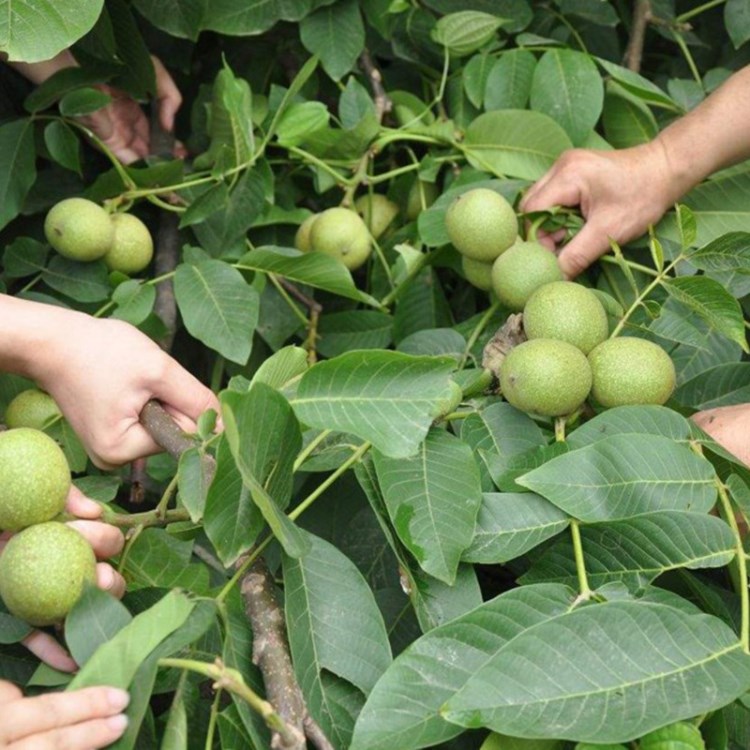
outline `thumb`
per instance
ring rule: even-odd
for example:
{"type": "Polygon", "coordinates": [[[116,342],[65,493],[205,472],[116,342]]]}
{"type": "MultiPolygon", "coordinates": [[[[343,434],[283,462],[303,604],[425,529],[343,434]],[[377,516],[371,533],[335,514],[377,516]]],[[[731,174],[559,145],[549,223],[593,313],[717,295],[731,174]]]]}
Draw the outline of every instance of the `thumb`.
{"type": "Polygon", "coordinates": [[[194,422],[208,409],[214,409],[218,414],[219,410],[219,403],[215,394],[173,359],[164,377],[156,388],[154,394],[170,411],[181,413],[194,422]]]}
{"type": "Polygon", "coordinates": [[[573,239],[564,246],[558,257],[559,264],[566,278],[571,279],[577,276],[610,248],[609,237],[604,229],[589,221],[583,227],[573,239]]]}

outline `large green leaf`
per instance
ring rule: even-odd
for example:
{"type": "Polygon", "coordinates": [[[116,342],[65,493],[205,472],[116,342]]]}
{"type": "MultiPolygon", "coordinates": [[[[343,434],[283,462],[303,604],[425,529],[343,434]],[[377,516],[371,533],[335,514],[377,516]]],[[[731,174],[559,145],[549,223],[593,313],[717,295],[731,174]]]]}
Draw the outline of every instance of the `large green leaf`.
{"type": "Polygon", "coordinates": [[[603,58],[597,58],[597,61],[616,82],[632,94],[647,103],[673,110],[679,109],[673,99],[651,81],[637,73],[603,58]]]}
{"type": "Polygon", "coordinates": [[[291,496],[293,477],[292,466],[301,446],[301,437],[299,425],[287,400],[275,388],[263,383],[255,383],[246,394],[228,390],[221,394],[222,414],[228,443],[244,482],[268,524],[288,555],[298,556],[307,550],[307,541],[302,532],[283,512],[291,496]]]}
{"type": "Polygon", "coordinates": [[[683,276],[668,280],[664,285],[668,292],[703,318],[709,326],[739,344],[747,352],[748,346],[745,336],[743,313],[739,303],[725,288],[720,282],[705,276],[683,276]]]}
{"type": "Polygon", "coordinates": [[[153,606],[137,615],[96,651],[68,685],[68,690],[97,685],[109,685],[126,689],[129,685],[140,665],[158,645],[186,622],[195,605],[184,593],[175,590],[169,592],[153,606]]]}
{"type": "Polygon", "coordinates": [[[513,589],[448,623],[432,630],[409,646],[393,663],[376,685],[357,720],[351,750],[414,750],[435,745],[459,734],[463,730],[446,722],[439,714],[441,706],[463,686],[499,649],[534,625],[568,612],[575,595],[572,590],[560,585],[538,585],[513,589]]]}
{"type": "Polygon", "coordinates": [[[523,109],[527,105],[530,94],[532,81],[537,59],[532,52],[521,49],[514,49],[503,53],[495,62],[487,77],[484,94],[484,102],[486,111],[506,109],[523,109]]]}
{"type": "Polygon", "coordinates": [[[432,38],[439,44],[443,46],[453,55],[460,57],[473,53],[490,41],[503,23],[502,19],[493,14],[470,10],[461,10],[444,16],[438,20],[431,34],[432,38]]]}
{"type": "Polygon", "coordinates": [[[479,470],[471,448],[453,435],[439,428],[432,428],[415,456],[410,458],[391,458],[379,452],[375,452],[375,464],[379,482],[392,523],[402,542],[426,572],[450,585],[454,582],[461,554],[469,545],[473,537],[477,514],[482,500],[479,470]]]}
{"type": "Polygon", "coordinates": [[[452,359],[443,358],[417,357],[390,351],[354,351],[312,366],[301,378],[296,395],[291,402],[301,422],[310,426],[353,434],[370,442],[385,455],[398,458],[415,455],[433,420],[440,414],[441,402],[448,396],[450,375],[455,365],[452,359]]]}
{"type": "Polygon", "coordinates": [[[608,142],[615,148],[626,148],[648,142],[658,133],[658,126],[656,120],[648,107],[638,99],[615,85],[609,85],[604,103],[603,114],[603,121],[605,133],[608,142]]]}
{"type": "Polygon", "coordinates": [[[603,82],[595,64],[587,54],[569,49],[551,49],[544,53],[535,67],[530,94],[530,103],[532,109],[547,115],[561,125],[575,145],[581,145],[601,116],[604,96],[603,82]]]}
{"type": "Polygon", "coordinates": [[[680,403],[695,409],[706,409],[737,404],[746,403],[750,400],[750,363],[744,362],[722,364],[708,369],[681,385],[675,393],[674,398],[680,403]]]}
{"type": "Polygon", "coordinates": [[[687,254],[691,264],[697,268],[706,271],[738,271],[746,274],[750,273],[750,234],[746,231],[734,231],[723,235],[703,246],[687,254]]]}
{"type": "Polygon", "coordinates": [[[569,525],[570,517],[547,500],[533,493],[485,493],[478,517],[474,537],[471,544],[461,557],[465,562],[488,564],[507,562],[525,553],[564,530],[569,525]]]}
{"type": "Polygon", "coordinates": [[[177,267],[174,279],[174,286],[177,303],[187,330],[196,338],[231,361],[244,364],[250,355],[253,332],[257,324],[259,308],[259,297],[255,289],[249,286],[238,270],[221,261],[215,260],[207,260],[194,264],[183,263],[177,267]]]}
{"type": "Polygon", "coordinates": [[[653,435],[642,435],[635,439],[630,435],[615,435],[557,457],[517,479],[518,483],[542,495],[573,517],[588,522],[622,519],[657,510],[691,510],[701,513],[710,510],[716,499],[715,473],[711,464],[704,458],[667,438],[653,435]]]}
{"type": "MultiPolygon", "coordinates": [[[[630,588],[637,589],[651,582],[664,572],[682,567],[693,569],[725,566],[734,556],[736,551],[734,538],[729,526],[717,517],[706,514],[676,511],[661,511],[631,518],[626,520],[582,526],[581,535],[588,579],[591,586],[597,588],[612,581],[621,581],[630,588]]],[[[519,579],[521,583],[555,582],[576,585],[577,575],[572,543],[569,539],[563,539],[546,549],[526,574],[519,579]]]]}
{"type": "Polygon", "coordinates": [[[336,746],[345,746],[338,737],[332,737],[329,731],[336,728],[336,716],[340,713],[330,704],[331,698],[323,683],[324,670],[345,679],[367,695],[391,662],[391,653],[385,626],[371,590],[354,564],[333,545],[313,535],[306,535],[310,546],[308,553],[296,559],[284,557],[285,591],[285,610],[291,651],[297,675],[311,713],[328,732],[336,746]]]}
{"type": "Polygon", "coordinates": [[[86,263],[75,261],[53,253],[48,265],[42,273],[42,278],[48,286],[78,302],[99,302],[108,298],[111,288],[108,282],[108,276],[106,267],[102,261],[86,263]]]}
{"type": "Polygon", "coordinates": [[[89,0],[83,3],[73,0],[0,0],[0,52],[6,53],[11,61],[37,62],[49,60],[74,43],[93,27],[102,10],[103,0],[89,0]]]}
{"type": "Polygon", "coordinates": [[[691,615],[670,606],[642,601],[612,601],[575,610],[531,626],[497,651],[488,663],[478,669],[459,693],[447,701],[442,713],[451,721],[470,727],[483,726],[515,736],[554,738],[604,743],[629,741],[665,724],[699,715],[724,706],[750,688],[750,660],[733,631],[718,619],[704,614],[691,615]]]}
{"type": "MultiPolygon", "coordinates": [[[[33,122],[29,119],[19,119],[0,125],[0,229],[18,215],[28,192],[36,178],[35,155],[33,122]]],[[[6,19],[10,4],[8,0],[6,11],[6,19]]],[[[0,23],[0,35],[3,27],[0,23]]]]}
{"type": "Polygon", "coordinates": [[[313,54],[318,56],[325,71],[335,80],[339,80],[351,70],[364,47],[365,33],[359,5],[355,0],[338,0],[334,4],[324,7],[305,17],[300,24],[300,35],[303,45],[313,54]]]}
{"type": "Polygon", "coordinates": [[[236,264],[237,268],[274,273],[293,281],[305,284],[331,292],[338,295],[374,306],[379,307],[379,303],[369,295],[357,289],[349,271],[340,261],[323,253],[309,253],[305,254],[291,248],[275,247],[260,247],[244,255],[236,264]]]}
{"type": "Polygon", "coordinates": [[[571,139],[562,127],[548,115],[531,110],[497,110],[480,115],[467,128],[464,143],[466,157],[473,166],[501,177],[515,177],[531,180],[539,179],[552,165],[561,152],[574,146],[571,139]]]}

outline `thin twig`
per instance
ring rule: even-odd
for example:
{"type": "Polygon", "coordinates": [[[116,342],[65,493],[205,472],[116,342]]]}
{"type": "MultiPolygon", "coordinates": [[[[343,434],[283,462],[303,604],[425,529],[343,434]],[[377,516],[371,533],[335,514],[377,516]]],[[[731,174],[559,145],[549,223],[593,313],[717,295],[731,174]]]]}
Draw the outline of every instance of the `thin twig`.
{"type": "Polygon", "coordinates": [[[159,343],[164,351],[170,352],[176,331],[177,317],[177,309],[171,273],[175,270],[178,263],[180,245],[178,228],[179,222],[179,215],[162,211],[160,215],[156,241],[155,272],[157,276],[168,275],[166,280],[157,285],[154,311],[163,322],[166,331],[159,343]]]}
{"type": "Polygon", "coordinates": [[[303,346],[308,354],[308,363],[311,365],[317,361],[317,353],[316,349],[318,336],[317,332],[320,316],[323,310],[322,305],[314,299],[301,291],[292,283],[282,277],[278,276],[277,279],[282,288],[308,308],[309,314],[309,321],[307,324],[307,337],[303,346]]]}
{"type": "Polygon", "coordinates": [[[385,114],[391,111],[392,107],[392,101],[386,92],[384,88],[380,71],[375,65],[368,50],[366,48],[361,54],[359,60],[361,66],[367,75],[374,95],[374,100],[378,122],[381,123],[385,114]]]}
{"type": "Polygon", "coordinates": [[[630,37],[625,54],[625,66],[630,70],[636,72],[640,72],[645,41],[645,33],[648,25],[652,18],[651,0],[636,0],[633,15],[630,37]]]}

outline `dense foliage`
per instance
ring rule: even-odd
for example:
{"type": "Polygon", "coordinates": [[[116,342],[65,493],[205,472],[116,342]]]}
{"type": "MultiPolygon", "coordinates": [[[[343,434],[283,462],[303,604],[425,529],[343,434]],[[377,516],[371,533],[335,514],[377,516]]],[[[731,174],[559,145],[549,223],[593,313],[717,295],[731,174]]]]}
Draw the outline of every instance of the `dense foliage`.
{"type": "MultiPolygon", "coordinates": [[[[216,437],[207,418],[198,441],[177,460],[155,456],[135,488],[129,471],[103,473],[92,466],[64,420],[47,428],[63,444],[80,488],[112,508],[109,518],[133,530],[119,564],[130,585],[123,604],[92,588],[66,621],[63,638],[82,667],[71,686],[105,682],[131,688],[130,727],[117,748],[270,748],[270,733],[252,693],[265,696],[263,676],[251,658],[253,636],[239,582],[261,554],[278,583],[295,671],[309,711],[336,749],[476,748],[490,729],[528,742],[491,738],[486,747],[530,750],[632,740],[679,720],[694,720],[713,750],[750,747],[750,607],[741,527],[750,513],[750,473],[687,420],[693,410],[748,400],[744,304],[750,291],[750,171],[744,163],[701,184],[646,238],[603,259],[579,280],[606,293],[613,330],[653,339],[670,352],[679,384],[668,405],[585,412],[567,423],[531,419],[494,394],[483,369],[483,350],[509,313],[466,281],[443,224],[447,205],[469,187],[489,187],[513,202],[566,149],[623,147],[642,142],[703,99],[747,59],[750,7],[746,0],[712,2],[653,0],[638,73],[621,64],[633,36],[631,2],[593,0],[291,0],[287,2],[112,0],[104,2],[21,3],[1,26],[0,45],[14,59],[43,60],[71,42],[82,68],[61,73],[34,90],[8,68],[2,71],[0,159],[1,291],[128,321],[170,347],[176,357],[220,393],[225,431],[216,437]],[[93,85],[105,81],[145,100],[154,89],[150,50],[171,67],[185,98],[177,130],[192,156],[174,160],[167,150],[128,168],[92,146],[79,117],[109,100],[93,85]],[[77,194],[142,217],[158,242],[156,264],[135,278],[53,253],[43,238],[43,216],[55,202],[77,194]],[[416,180],[419,217],[398,214],[366,265],[351,274],[336,258],[294,250],[294,234],[306,216],[375,191],[405,207],[416,180]],[[462,387],[462,404],[448,410],[452,381],[462,387]],[[206,455],[216,456],[214,481],[206,477],[206,455]]],[[[0,675],[34,691],[66,685],[69,678],[37,663],[19,644],[28,626],[0,611],[0,675]]],[[[0,377],[0,408],[29,384],[5,374],[0,377]]],[[[560,211],[546,221],[577,230],[576,212],[560,211]]]]}

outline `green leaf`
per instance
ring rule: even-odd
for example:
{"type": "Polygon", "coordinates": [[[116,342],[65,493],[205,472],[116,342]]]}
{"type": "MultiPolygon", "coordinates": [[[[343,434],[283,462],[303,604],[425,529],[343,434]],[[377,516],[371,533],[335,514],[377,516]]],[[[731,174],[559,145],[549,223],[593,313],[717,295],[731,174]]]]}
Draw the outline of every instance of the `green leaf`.
{"type": "Polygon", "coordinates": [[[305,553],[308,545],[303,533],[283,512],[290,499],[293,479],[292,466],[301,446],[301,437],[299,425],[287,400],[275,389],[263,383],[255,383],[247,393],[226,391],[221,395],[222,417],[225,427],[225,434],[242,479],[271,529],[289,556],[297,557],[305,553]]]}
{"type": "Polygon", "coordinates": [[[465,153],[471,165],[478,169],[487,171],[501,177],[516,177],[535,181],[545,173],[564,150],[572,148],[573,144],[567,133],[555,120],[543,113],[529,110],[503,110],[488,112],[479,116],[467,128],[464,141],[465,153]]]}
{"type": "Polygon", "coordinates": [[[431,33],[433,40],[444,47],[453,55],[460,57],[470,54],[478,50],[492,39],[497,31],[503,24],[503,19],[491,14],[472,10],[465,10],[447,14],[439,19],[431,33]]]}
{"type": "Polygon", "coordinates": [[[90,114],[106,106],[112,102],[112,97],[105,93],[97,89],[89,88],[80,88],[69,92],[63,96],[59,103],[59,109],[61,114],[66,117],[77,117],[90,114]]]}
{"type": "Polygon", "coordinates": [[[441,706],[461,689],[471,678],[497,651],[535,625],[566,613],[570,609],[575,593],[565,586],[544,584],[513,589],[448,623],[432,630],[409,646],[393,663],[376,685],[358,718],[350,750],[414,750],[431,746],[450,739],[461,733],[462,729],[445,721],[440,714],[441,706]]]}
{"type": "Polygon", "coordinates": [[[292,281],[298,282],[328,291],[343,297],[363,302],[372,306],[379,307],[377,300],[356,288],[350,272],[340,261],[323,253],[302,253],[291,248],[273,247],[260,247],[246,254],[237,262],[236,267],[240,269],[256,270],[278,274],[292,281]]]}
{"type": "Polygon", "coordinates": [[[671,279],[664,284],[667,291],[681,302],[689,307],[705,320],[708,325],[731,340],[737,342],[747,353],[748,349],[745,333],[743,313],[738,301],[716,280],[703,276],[685,276],[671,279]]]}
{"type": "Polygon", "coordinates": [[[571,448],[576,449],[586,446],[613,435],[658,435],[687,444],[691,435],[691,427],[687,419],[677,412],[664,406],[654,405],[627,405],[605,410],[573,431],[567,436],[566,441],[571,448]]]}
{"type": "Polygon", "coordinates": [[[322,102],[313,101],[295,103],[288,107],[280,118],[276,130],[278,142],[286,147],[297,146],[305,142],[310,134],[327,126],[330,118],[328,110],[322,102]]]}
{"type": "MultiPolygon", "coordinates": [[[[32,119],[19,119],[0,125],[0,229],[9,223],[20,212],[27,194],[36,179],[35,152],[32,119]]],[[[0,39],[3,33],[2,23],[0,23],[0,39]]],[[[5,8],[6,14],[2,17],[7,19],[8,7],[5,8]]],[[[11,0],[6,0],[8,6],[11,0]]]]}
{"type": "Polygon", "coordinates": [[[532,109],[547,115],[561,125],[567,133],[574,145],[581,145],[601,116],[604,94],[602,79],[594,63],[589,55],[569,49],[551,49],[544,53],[535,67],[530,95],[530,104],[532,109]]]}
{"type": "Polygon", "coordinates": [[[414,556],[424,571],[450,585],[454,582],[461,554],[471,542],[482,497],[479,471],[471,448],[456,437],[439,428],[432,428],[413,458],[392,458],[376,452],[374,457],[378,479],[392,523],[403,544],[414,556]]]}
{"type": "Polygon", "coordinates": [[[371,590],[354,564],[333,545],[309,533],[310,550],[298,559],[284,558],[286,620],[291,654],[309,710],[337,746],[343,746],[337,741],[336,710],[330,703],[330,696],[323,683],[324,670],[345,679],[367,695],[391,662],[391,653],[385,626],[371,590]]]}
{"type": "Polygon", "coordinates": [[[623,89],[614,84],[608,87],[604,102],[603,117],[604,130],[607,141],[615,148],[626,148],[648,142],[654,138],[658,132],[658,125],[653,115],[646,105],[623,89]]]}
{"type": "MultiPolygon", "coordinates": [[[[485,53],[481,53],[473,56],[467,63],[463,71],[462,80],[463,89],[467,97],[473,106],[478,108],[482,107],[484,99],[487,79],[495,61],[493,57],[485,53]]],[[[451,113],[455,118],[455,113],[451,113]]]]}
{"type": "Polygon", "coordinates": [[[750,273],[750,233],[743,231],[730,232],[687,254],[690,263],[698,269],[706,271],[739,271],[745,274],[750,273]]]}
{"type": "Polygon", "coordinates": [[[126,321],[134,325],[138,325],[146,320],[153,310],[156,299],[156,290],[155,285],[140,282],[134,279],[130,279],[118,285],[112,294],[112,299],[117,305],[111,317],[126,321]]]}
{"type": "Polygon", "coordinates": [[[338,0],[334,4],[325,6],[306,16],[300,23],[300,37],[303,45],[312,54],[318,56],[323,67],[330,77],[337,81],[350,71],[364,48],[365,32],[358,1],[354,0],[338,0]]]}
{"type": "MultiPolygon", "coordinates": [[[[588,582],[594,589],[613,581],[620,581],[633,590],[642,588],[664,572],[683,567],[691,569],[719,567],[727,565],[735,555],[736,544],[730,527],[721,519],[707,514],[676,511],[663,511],[638,516],[625,520],[582,526],[581,533],[588,582]]],[[[518,580],[522,584],[552,582],[575,586],[578,579],[571,539],[561,539],[542,553],[534,562],[530,570],[518,580]]]]}
{"type": "Polygon", "coordinates": [[[8,613],[3,603],[0,600],[0,644],[4,645],[18,643],[29,635],[33,630],[32,626],[20,619],[8,613]]]}
{"type": "Polygon", "coordinates": [[[209,110],[208,123],[208,134],[211,140],[207,152],[196,159],[195,164],[198,168],[219,163],[224,166],[233,167],[247,162],[253,153],[254,145],[252,114],[252,94],[249,84],[244,79],[236,77],[225,61],[214,82],[212,99],[209,110]]]}
{"type": "Polygon", "coordinates": [[[15,239],[5,247],[3,258],[3,268],[4,276],[8,278],[21,278],[39,273],[44,269],[47,256],[50,247],[33,238],[21,236],[15,239]]]}
{"type": "Polygon", "coordinates": [[[474,537],[471,544],[462,555],[462,560],[472,563],[491,564],[507,562],[516,558],[563,531],[569,524],[569,516],[545,499],[533,493],[494,493],[484,493],[477,521],[474,537]]]}
{"type": "Polygon", "coordinates": [[[727,0],[724,10],[724,25],[731,39],[735,49],[739,49],[750,37],[750,7],[745,0],[727,0]]]}
{"type": "Polygon", "coordinates": [[[438,415],[441,402],[448,394],[450,374],[455,365],[452,359],[417,357],[390,351],[354,351],[314,365],[303,376],[292,404],[300,420],[309,426],[351,433],[370,442],[385,455],[397,458],[407,457],[416,453],[432,422],[438,415]]]}
{"type": "Polygon", "coordinates": [[[200,522],[203,516],[209,486],[211,479],[206,462],[206,452],[197,446],[183,451],[179,458],[177,475],[178,483],[179,498],[183,506],[188,510],[191,520],[195,523],[200,522]]]}
{"type": "Polygon", "coordinates": [[[647,103],[673,110],[680,109],[672,98],[651,81],[637,73],[603,58],[595,58],[597,63],[621,86],[635,96],[647,103]]]}
{"type": "Polygon", "coordinates": [[[733,362],[719,365],[706,370],[683,384],[675,392],[674,397],[677,402],[698,410],[745,403],[750,402],[750,363],[744,362],[733,362]]]}
{"type": "Polygon", "coordinates": [[[295,380],[308,369],[308,353],[300,347],[294,346],[287,346],[274,353],[262,363],[253,376],[252,383],[264,383],[282,391],[290,382],[295,380]]]}
{"type": "Polygon", "coordinates": [[[478,669],[459,693],[449,700],[442,710],[447,719],[468,727],[483,726],[515,736],[546,737],[603,743],[629,741],[657,727],[714,710],[734,700],[750,686],[750,662],[734,632],[718,619],[703,614],[689,615],[670,606],[639,601],[614,601],[581,608],[532,626],[497,651],[488,663],[478,669]]]}
{"type": "Polygon", "coordinates": [[[127,578],[130,590],[149,587],[170,588],[180,587],[198,593],[207,593],[209,588],[208,568],[201,563],[191,563],[193,545],[192,541],[183,541],[158,528],[145,528],[130,547],[123,566],[123,573],[127,578]]]}
{"type": "Polygon", "coordinates": [[[215,477],[208,491],[204,513],[204,527],[206,534],[214,546],[218,557],[227,568],[254,544],[264,525],[263,515],[253,501],[249,489],[244,486],[240,472],[235,463],[227,439],[222,437],[217,450],[215,477]]]}
{"type": "Polygon", "coordinates": [[[184,263],[177,267],[174,279],[175,297],[186,328],[190,334],[231,361],[244,364],[250,355],[253,332],[257,324],[259,307],[259,296],[255,289],[249,286],[239,271],[219,260],[207,260],[193,265],[184,263]]]}
{"type": "Polygon", "coordinates": [[[60,120],[54,120],[47,125],[44,130],[44,138],[45,144],[52,158],[63,167],[80,174],[80,151],[78,138],[74,131],[66,124],[60,120]]]}
{"type": "Polygon", "coordinates": [[[65,620],[65,643],[71,655],[79,666],[85,665],[98,648],[110,640],[124,627],[132,621],[132,617],[125,606],[113,596],[90,584],[84,591],[65,620]]]}
{"type": "Polygon", "coordinates": [[[521,49],[514,49],[503,53],[495,62],[487,77],[484,95],[484,104],[487,111],[509,109],[521,110],[525,108],[529,99],[534,72],[537,61],[536,56],[529,51],[521,49]]]}
{"type": "Polygon", "coordinates": [[[83,4],[75,0],[0,0],[0,52],[6,52],[10,61],[39,62],[49,60],[79,39],[93,27],[102,10],[103,0],[92,0],[83,4]]]}
{"type": "Polygon", "coordinates": [[[72,690],[93,685],[107,685],[127,689],[139,666],[159,644],[186,622],[195,605],[184,593],[175,590],[169,592],[154,605],[147,610],[135,616],[131,622],[122,628],[108,641],[102,645],[74,677],[67,689],[72,690]]]}
{"type": "Polygon", "coordinates": [[[635,441],[631,435],[614,435],[582,448],[559,456],[517,479],[518,483],[545,497],[571,516],[586,522],[622,519],[658,510],[689,510],[702,513],[710,510],[716,499],[715,473],[711,464],[704,458],[695,454],[688,448],[661,436],[642,435],[635,441]]]}
{"type": "Polygon", "coordinates": [[[99,261],[89,263],[79,262],[54,254],[51,258],[49,263],[42,273],[42,279],[49,287],[79,302],[85,303],[92,302],[101,302],[109,297],[111,290],[106,267],[103,262],[99,261]]]}
{"type": "Polygon", "coordinates": [[[376,311],[359,310],[327,314],[321,318],[318,328],[317,352],[325,357],[332,358],[353,349],[387,349],[391,343],[393,320],[390,315],[376,311]]]}

